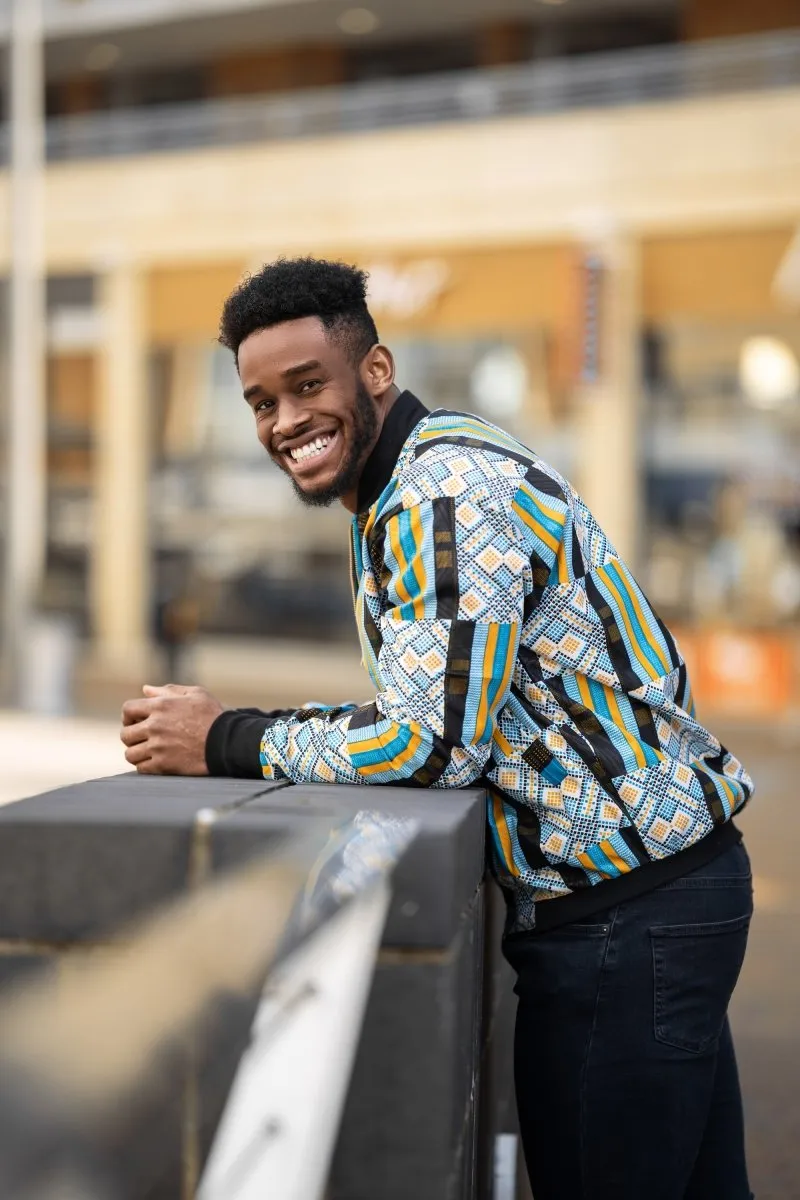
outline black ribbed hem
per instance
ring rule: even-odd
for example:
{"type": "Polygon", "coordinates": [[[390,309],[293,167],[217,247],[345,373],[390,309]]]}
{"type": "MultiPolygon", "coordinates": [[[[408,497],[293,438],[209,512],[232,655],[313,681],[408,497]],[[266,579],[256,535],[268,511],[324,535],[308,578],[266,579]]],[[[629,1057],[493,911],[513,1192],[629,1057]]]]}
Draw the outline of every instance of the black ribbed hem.
{"type": "Polygon", "coordinates": [[[260,760],[260,745],[266,728],[272,721],[265,714],[251,715],[258,710],[244,712],[237,710],[226,710],[217,717],[208,731],[205,747],[206,765],[210,775],[246,778],[263,778],[260,760]]]}
{"type": "Polygon", "coordinates": [[[535,912],[536,928],[508,935],[509,940],[537,935],[567,924],[582,920],[596,912],[609,908],[682,877],[703,866],[742,840],[742,834],[730,820],[690,847],[667,858],[643,864],[629,873],[556,899],[537,903],[535,912]]]}

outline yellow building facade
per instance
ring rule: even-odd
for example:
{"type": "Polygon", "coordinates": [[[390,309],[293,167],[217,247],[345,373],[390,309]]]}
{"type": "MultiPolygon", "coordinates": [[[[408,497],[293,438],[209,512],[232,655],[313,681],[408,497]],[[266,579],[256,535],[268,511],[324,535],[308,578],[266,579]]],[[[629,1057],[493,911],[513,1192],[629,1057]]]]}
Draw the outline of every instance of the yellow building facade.
{"type": "MultiPolygon", "coordinates": [[[[296,556],[297,514],[292,539],[279,509],[232,503],[241,433],[228,431],[222,403],[235,395],[235,380],[213,382],[224,368],[214,344],[221,303],[243,273],[278,255],[309,254],[346,258],[371,270],[378,327],[426,404],[459,403],[507,424],[568,473],[668,615],[686,629],[687,646],[701,626],[739,637],[740,656],[768,654],[780,702],[789,705],[796,678],[788,657],[774,659],[775,628],[788,646],[800,611],[765,597],[711,593],[707,586],[738,553],[736,495],[749,489],[747,511],[764,507],[769,446],[796,446],[800,424],[790,403],[775,411],[742,408],[729,389],[743,342],[757,335],[779,338],[800,356],[795,301],[774,282],[787,258],[800,214],[800,89],[789,89],[640,106],[472,122],[48,166],[46,186],[46,263],[49,277],[92,277],[94,318],[83,333],[53,335],[49,364],[51,422],[86,434],[50,447],[49,470],[62,518],[69,494],[88,496],[82,535],[88,547],[87,607],[94,673],[127,680],[145,672],[151,659],[154,550],[160,540],[198,560],[212,544],[237,548],[241,566],[262,557],[296,556]],[[213,460],[221,474],[203,502],[169,499],[170,479],[213,460]],[[686,548],[702,526],[706,540],[690,565],[686,548]],[[685,524],[671,522],[671,510],[684,497],[688,506],[685,524]],[[759,457],[748,459],[747,443],[760,440],[759,457]]],[[[341,521],[325,513],[308,533],[308,554],[319,556],[338,543],[341,521]]],[[[774,467],[771,504],[790,514],[795,503],[789,467],[774,467]]],[[[0,180],[0,231],[8,228],[7,184],[0,180]]],[[[787,543],[784,554],[789,592],[796,549],[787,543]]],[[[738,575],[765,576],[756,556],[738,575]]],[[[270,479],[264,496],[278,496],[270,479]]]]}

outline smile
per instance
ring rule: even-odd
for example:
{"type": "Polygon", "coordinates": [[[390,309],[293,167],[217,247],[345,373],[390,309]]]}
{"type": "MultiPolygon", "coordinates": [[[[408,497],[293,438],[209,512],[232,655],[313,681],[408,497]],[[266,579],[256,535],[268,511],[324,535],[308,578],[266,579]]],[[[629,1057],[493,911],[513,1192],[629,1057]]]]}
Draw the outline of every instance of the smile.
{"type": "Polygon", "coordinates": [[[295,466],[302,466],[306,464],[316,464],[330,453],[331,447],[337,438],[337,433],[320,436],[312,439],[303,445],[285,452],[287,456],[291,458],[295,466]]]}

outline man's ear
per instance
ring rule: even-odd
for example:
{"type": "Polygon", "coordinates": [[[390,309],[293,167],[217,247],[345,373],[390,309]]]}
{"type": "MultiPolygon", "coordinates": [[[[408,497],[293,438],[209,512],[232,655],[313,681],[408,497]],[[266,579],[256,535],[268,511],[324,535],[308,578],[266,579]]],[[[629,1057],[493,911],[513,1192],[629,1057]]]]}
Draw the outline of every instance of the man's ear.
{"type": "Polygon", "coordinates": [[[393,385],[395,376],[395,363],[390,350],[382,344],[377,344],[370,349],[362,363],[362,377],[367,388],[375,400],[380,400],[393,385]]]}

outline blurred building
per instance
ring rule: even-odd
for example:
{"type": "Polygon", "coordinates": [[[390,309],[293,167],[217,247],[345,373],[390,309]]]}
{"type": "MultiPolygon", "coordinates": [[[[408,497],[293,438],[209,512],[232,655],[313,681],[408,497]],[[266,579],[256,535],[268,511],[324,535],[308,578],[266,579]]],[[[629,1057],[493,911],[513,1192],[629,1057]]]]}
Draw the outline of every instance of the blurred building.
{"type": "MultiPolygon", "coordinates": [[[[219,639],[316,639],[332,657],[353,643],[343,511],[302,510],[257,443],[229,356],[214,342],[221,303],[243,273],[280,254],[308,253],[345,258],[371,270],[373,307],[382,336],[397,353],[400,381],[430,405],[465,407],[510,428],[569,476],[596,511],[666,620],[678,627],[705,702],[750,714],[797,703],[800,610],[800,245],[792,245],[800,211],[800,27],[796,0],[440,0],[435,1],[349,0],[49,0],[47,20],[48,544],[42,606],[71,611],[88,643],[81,667],[83,684],[136,679],[147,671],[162,605],[190,593],[209,684],[215,663],[247,663],[250,644],[219,639]],[[324,613],[303,584],[311,573],[328,581],[324,613]]],[[[7,220],[7,182],[1,179],[0,208],[7,220]]]]}

